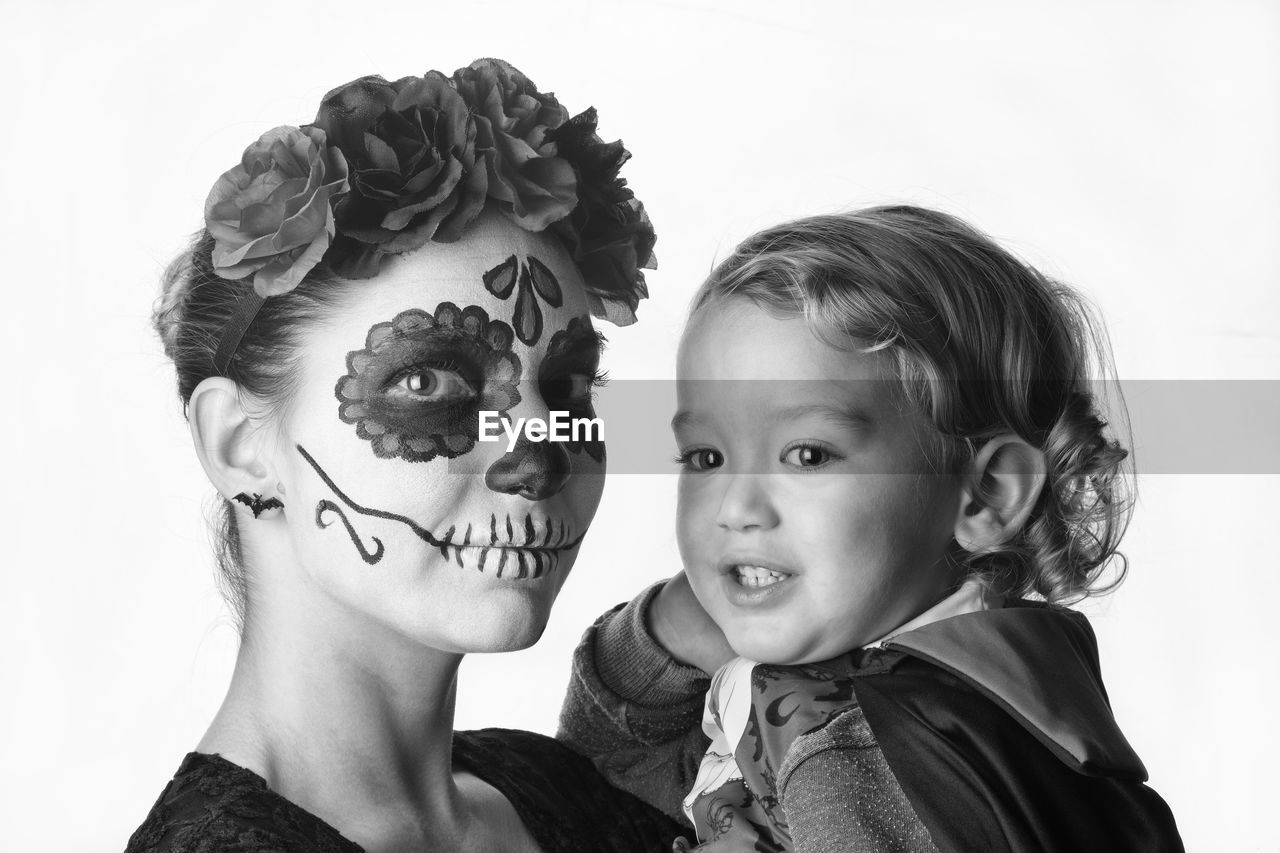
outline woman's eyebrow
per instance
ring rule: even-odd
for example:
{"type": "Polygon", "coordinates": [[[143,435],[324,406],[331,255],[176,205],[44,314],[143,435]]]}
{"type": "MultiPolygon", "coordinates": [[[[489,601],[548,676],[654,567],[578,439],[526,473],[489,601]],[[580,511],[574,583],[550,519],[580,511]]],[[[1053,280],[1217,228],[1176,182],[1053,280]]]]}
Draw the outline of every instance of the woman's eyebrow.
{"type": "Polygon", "coordinates": [[[606,336],[600,330],[593,330],[590,340],[591,345],[590,348],[593,352],[593,355],[598,359],[602,358],[608,342],[606,336]]]}
{"type": "MultiPolygon", "coordinates": [[[[607,338],[601,331],[594,329],[571,328],[567,326],[550,337],[553,343],[545,356],[549,359],[587,355],[597,360],[601,358],[608,342],[607,338]]],[[[572,318],[571,323],[581,318],[572,318]]]]}
{"type": "Polygon", "coordinates": [[[561,352],[553,355],[557,356],[575,358],[584,356],[597,361],[601,359],[605,348],[605,339],[598,332],[588,336],[584,335],[573,340],[568,348],[561,352]]]}

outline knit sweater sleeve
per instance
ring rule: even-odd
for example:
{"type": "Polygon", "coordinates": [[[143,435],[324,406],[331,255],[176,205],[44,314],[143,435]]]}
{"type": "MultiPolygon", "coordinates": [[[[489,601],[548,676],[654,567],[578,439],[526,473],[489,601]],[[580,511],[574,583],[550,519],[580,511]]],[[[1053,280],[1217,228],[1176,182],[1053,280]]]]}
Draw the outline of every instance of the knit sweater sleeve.
{"type": "Polygon", "coordinates": [[[937,853],[928,832],[915,813],[889,767],[860,708],[853,707],[822,728],[798,738],[788,750],[778,774],[779,799],[786,814],[797,853],[872,853],[937,853]]]}
{"type": "Polygon", "coordinates": [[[688,823],[680,804],[696,778],[699,762],[709,743],[700,726],[709,679],[702,671],[674,660],[656,641],[646,625],[647,610],[662,583],[646,589],[635,599],[602,615],[586,632],[575,652],[570,682],[561,713],[557,739],[589,758],[614,786],[633,793],[681,822],[688,823]]]}

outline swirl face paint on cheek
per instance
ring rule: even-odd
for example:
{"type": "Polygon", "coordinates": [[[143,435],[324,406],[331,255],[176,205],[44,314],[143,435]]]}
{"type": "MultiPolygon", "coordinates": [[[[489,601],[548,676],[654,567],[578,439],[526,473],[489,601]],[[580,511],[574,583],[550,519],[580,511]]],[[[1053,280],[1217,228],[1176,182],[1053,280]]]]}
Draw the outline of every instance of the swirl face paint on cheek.
{"type": "Polygon", "coordinates": [[[473,449],[478,436],[478,411],[493,410],[505,414],[521,400],[517,386],[522,365],[512,350],[513,332],[502,320],[490,320],[486,311],[476,305],[460,309],[451,302],[442,302],[432,315],[419,309],[404,310],[391,321],[376,324],[368,332],[365,348],[347,354],[348,372],[336,382],[335,395],[340,402],[339,417],[346,423],[355,424],[358,437],[369,441],[376,456],[423,463],[439,456],[453,459],[473,449]]]}
{"type": "Polygon", "coordinates": [[[407,516],[359,504],[341,488],[302,445],[296,444],[296,450],[342,504],[326,498],[317,503],[314,520],[316,527],[323,530],[334,524],[325,516],[334,515],[342,522],[351,541],[364,562],[372,566],[381,561],[386,553],[382,540],[375,536],[368,536],[374,547],[367,547],[348,514],[400,523],[433,549],[438,549],[446,564],[453,560],[461,568],[473,568],[477,571],[520,580],[538,578],[555,571],[562,557],[579,546],[586,533],[573,535],[565,521],[540,513],[526,512],[523,522],[507,513],[502,524],[496,514],[491,513],[486,522],[466,524],[464,531],[459,524],[453,524],[441,533],[434,533],[407,516]]]}

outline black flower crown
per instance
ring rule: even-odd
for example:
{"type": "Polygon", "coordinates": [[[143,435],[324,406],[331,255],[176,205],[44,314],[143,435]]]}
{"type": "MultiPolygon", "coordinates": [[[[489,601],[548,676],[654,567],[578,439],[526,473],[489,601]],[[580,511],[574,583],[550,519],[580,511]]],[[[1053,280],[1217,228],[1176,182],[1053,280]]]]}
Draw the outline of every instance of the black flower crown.
{"type": "Polygon", "coordinates": [[[630,155],[619,142],[604,143],[598,135],[594,108],[572,118],[551,93],[542,93],[517,69],[498,59],[481,59],[449,76],[435,71],[390,82],[378,76],[363,77],[328,92],[312,125],[271,129],[245,151],[240,164],[220,177],[206,201],[206,225],[214,239],[213,264],[224,279],[252,279],[253,290],[262,297],[288,292],[320,263],[347,279],[374,277],[384,256],[414,250],[429,241],[456,241],[490,200],[517,225],[532,232],[548,230],[560,237],[582,272],[592,313],[622,326],[634,321],[639,300],[648,296],[642,270],[654,268],[654,232],[643,207],[618,173],[630,155]]]}

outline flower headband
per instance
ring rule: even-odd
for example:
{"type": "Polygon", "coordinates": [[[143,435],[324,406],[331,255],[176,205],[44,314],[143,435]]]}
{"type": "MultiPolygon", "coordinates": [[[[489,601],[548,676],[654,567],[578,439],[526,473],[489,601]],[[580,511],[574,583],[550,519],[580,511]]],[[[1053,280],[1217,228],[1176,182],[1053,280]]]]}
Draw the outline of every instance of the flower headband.
{"type": "Polygon", "coordinates": [[[596,133],[597,117],[592,107],[572,119],[551,93],[540,93],[529,78],[501,59],[481,59],[447,77],[436,71],[391,82],[369,75],[328,92],[312,125],[271,129],[245,150],[240,164],[220,177],[205,202],[206,227],[213,238],[212,263],[216,273],[227,280],[253,279],[224,332],[214,359],[215,372],[224,375],[242,337],[266,298],[292,291],[312,269],[323,263],[335,274],[354,280],[376,276],[382,257],[417,249],[429,241],[455,242],[490,199],[518,226],[532,232],[549,231],[561,237],[582,273],[592,314],[622,326],[634,322],[637,303],[648,295],[641,269],[654,269],[654,232],[642,205],[617,173],[630,156],[620,142],[604,143],[596,133]]]}

